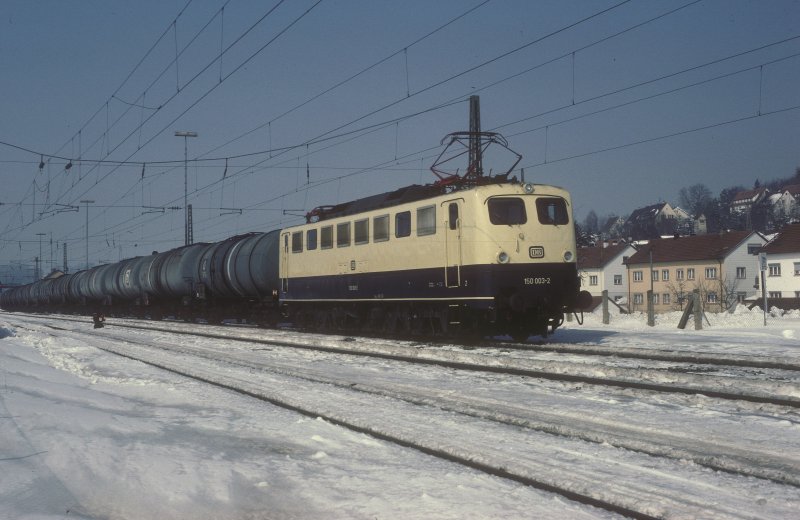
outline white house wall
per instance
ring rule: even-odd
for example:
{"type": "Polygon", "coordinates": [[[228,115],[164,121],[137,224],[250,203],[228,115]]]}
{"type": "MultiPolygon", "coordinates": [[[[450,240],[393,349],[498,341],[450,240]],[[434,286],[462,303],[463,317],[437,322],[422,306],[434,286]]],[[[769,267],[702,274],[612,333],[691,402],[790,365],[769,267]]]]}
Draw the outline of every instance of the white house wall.
{"type": "Polygon", "coordinates": [[[781,297],[786,298],[800,297],[800,275],[795,274],[794,263],[800,263],[800,253],[782,253],[780,254],[767,254],[767,260],[768,264],[780,263],[781,271],[781,276],[769,276],[769,269],[766,273],[766,284],[767,292],[781,292],[781,297]]]}
{"type": "Polygon", "coordinates": [[[627,247],[611,262],[605,267],[605,277],[608,282],[606,288],[609,292],[609,297],[614,300],[628,296],[628,284],[627,269],[623,262],[624,257],[631,257],[635,252],[634,247],[627,247]],[[614,275],[619,275],[622,281],[620,285],[614,285],[614,275]]]}
{"type": "Polygon", "coordinates": [[[611,261],[603,268],[590,268],[582,269],[579,273],[581,280],[581,288],[589,292],[594,296],[602,296],[603,290],[608,290],[610,298],[614,300],[628,296],[628,285],[626,267],[623,263],[623,258],[631,256],[635,253],[635,249],[630,246],[624,249],[611,261]],[[590,276],[598,276],[598,285],[590,285],[590,276]],[[614,276],[617,275],[621,277],[621,285],[614,285],[614,276]]]}
{"type": "Polygon", "coordinates": [[[745,298],[753,298],[760,295],[760,291],[754,287],[756,276],[760,276],[758,254],[748,254],[748,244],[757,244],[762,247],[767,241],[758,234],[752,234],[732,252],[725,258],[723,268],[724,272],[723,277],[723,281],[737,293],[745,293],[745,298]],[[747,270],[744,279],[737,279],[737,267],[743,267],[747,270]]]}

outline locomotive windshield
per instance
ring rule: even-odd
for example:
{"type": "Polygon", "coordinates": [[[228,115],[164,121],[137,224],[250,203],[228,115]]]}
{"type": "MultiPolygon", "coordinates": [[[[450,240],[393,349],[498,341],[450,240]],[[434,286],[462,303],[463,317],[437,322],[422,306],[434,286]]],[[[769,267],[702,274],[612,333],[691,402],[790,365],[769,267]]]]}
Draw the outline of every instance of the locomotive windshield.
{"type": "Polygon", "coordinates": [[[491,223],[495,225],[507,225],[524,224],[528,221],[524,201],[520,198],[493,198],[488,200],[488,209],[491,223]]]}
{"type": "Polygon", "coordinates": [[[549,197],[544,197],[536,199],[537,214],[540,223],[546,225],[561,225],[568,224],[569,218],[565,200],[561,198],[549,197]]]}

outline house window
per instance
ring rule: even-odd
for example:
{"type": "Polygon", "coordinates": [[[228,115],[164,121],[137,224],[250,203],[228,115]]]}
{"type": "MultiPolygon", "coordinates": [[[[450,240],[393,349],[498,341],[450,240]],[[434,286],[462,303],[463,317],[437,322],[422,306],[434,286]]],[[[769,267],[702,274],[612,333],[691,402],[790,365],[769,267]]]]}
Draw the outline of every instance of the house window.
{"type": "Polygon", "coordinates": [[[746,279],[746,267],[737,267],[736,270],[736,278],[739,279],[746,279]]]}
{"type": "Polygon", "coordinates": [[[592,286],[594,286],[598,285],[598,276],[596,275],[590,275],[589,278],[589,284],[592,286]]]}
{"type": "Polygon", "coordinates": [[[800,291],[795,291],[795,298],[800,298],[800,291]]]}
{"type": "Polygon", "coordinates": [[[643,293],[634,293],[634,304],[643,304],[644,300],[643,295],[643,293]]]}
{"type": "Polygon", "coordinates": [[[695,278],[695,269],[693,268],[687,268],[687,279],[690,280],[694,280],[695,278]]]}
{"type": "Polygon", "coordinates": [[[643,271],[633,271],[633,281],[635,282],[639,282],[643,281],[643,271]]]}
{"type": "Polygon", "coordinates": [[[713,267],[707,267],[709,268],[705,268],[705,278],[708,279],[716,279],[717,277],[717,268],[713,267]]]}
{"type": "Polygon", "coordinates": [[[428,206],[417,209],[417,235],[422,236],[435,234],[436,230],[436,220],[435,206],[428,206]]]}
{"type": "Polygon", "coordinates": [[[717,293],[712,291],[711,291],[707,293],[706,302],[709,303],[717,303],[717,293]]]}
{"type": "Polygon", "coordinates": [[[793,268],[795,277],[796,276],[800,276],[800,262],[794,262],[794,266],[793,268]]]}
{"type": "Polygon", "coordinates": [[[653,282],[654,281],[658,281],[659,279],[659,273],[657,270],[653,270],[651,274],[653,282]]]}
{"type": "Polygon", "coordinates": [[[405,211],[395,215],[395,234],[396,238],[405,237],[410,236],[411,230],[411,216],[410,211],[405,211]]]}
{"type": "Polygon", "coordinates": [[[780,291],[769,291],[769,298],[782,298],[782,292],[780,291]]]}
{"type": "Polygon", "coordinates": [[[760,245],[762,244],[748,244],[747,247],[747,253],[753,255],[754,255],[758,254],[762,246],[760,245]]]}
{"type": "Polygon", "coordinates": [[[781,277],[781,264],[777,263],[770,263],[772,264],[768,264],[769,276],[781,277]]]}
{"type": "Polygon", "coordinates": [[[367,244],[369,241],[369,219],[363,219],[354,222],[354,236],[356,245],[367,244]]]}
{"type": "Polygon", "coordinates": [[[349,247],[351,240],[351,226],[349,221],[345,223],[337,224],[336,228],[336,241],[337,247],[349,247]]]}
{"type": "Polygon", "coordinates": [[[662,278],[662,281],[669,281],[669,270],[665,269],[663,269],[661,274],[662,278]]]}
{"type": "Polygon", "coordinates": [[[684,270],[682,269],[677,269],[676,272],[676,280],[680,281],[684,280],[684,270]]]}
{"type": "Polygon", "coordinates": [[[373,218],[373,241],[376,242],[389,241],[389,215],[383,215],[373,218]]]}
{"type": "Polygon", "coordinates": [[[322,249],[329,249],[333,247],[333,226],[326,226],[321,228],[320,245],[322,249]]]}
{"type": "Polygon", "coordinates": [[[303,251],[303,232],[294,232],[291,237],[292,249],[292,253],[299,253],[303,251]]]}
{"type": "Polygon", "coordinates": [[[616,285],[622,285],[622,275],[614,275],[613,280],[613,284],[616,285]]]}
{"type": "Polygon", "coordinates": [[[741,303],[745,303],[744,302],[747,296],[747,293],[745,292],[737,292],[737,302],[741,303]]]}
{"type": "Polygon", "coordinates": [[[671,295],[668,293],[664,293],[662,296],[662,303],[665,305],[669,305],[671,302],[671,295]]]}
{"type": "Polygon", "coordinates": [[[659,303],[659,294],[657,293],[653,293],[652,296],[653,301],[653,305],[658,305],[659,303]]]}

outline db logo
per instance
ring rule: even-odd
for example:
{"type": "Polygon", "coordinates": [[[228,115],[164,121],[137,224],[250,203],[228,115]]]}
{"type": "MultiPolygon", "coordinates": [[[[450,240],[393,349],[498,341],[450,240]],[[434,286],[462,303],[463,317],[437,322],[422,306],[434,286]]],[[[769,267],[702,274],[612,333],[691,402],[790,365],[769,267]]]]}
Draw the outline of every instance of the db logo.
{"type": "Polygon", "coordinates": [[[530,258],[543,258],[545,254],[544,252],[544,248],[541,246],[531,246],[529,249],[529,254],[530,258]]]}

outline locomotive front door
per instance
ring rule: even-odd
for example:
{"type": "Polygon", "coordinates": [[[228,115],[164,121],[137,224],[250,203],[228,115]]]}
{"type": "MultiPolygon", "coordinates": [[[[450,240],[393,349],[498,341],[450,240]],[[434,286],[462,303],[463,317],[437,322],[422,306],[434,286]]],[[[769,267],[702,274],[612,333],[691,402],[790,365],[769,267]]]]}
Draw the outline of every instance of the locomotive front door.
{"type": "Polygon", "coordinates": [[[442,203],[442,211],[445,221],[445,264],[444,268],[445,286],[449,288],[461,287],[462,243],[462,215],[463,199],[457,199],[442,203]]]}
{"type": "Polygon", "coordinates": [[[281,238],[280,257],[279,266],[280,264],[281,291],[285,293],[288,291],[288,286],[289,268],[288,264],[289,258],[289,233],[283,233],[281,238]]]}

